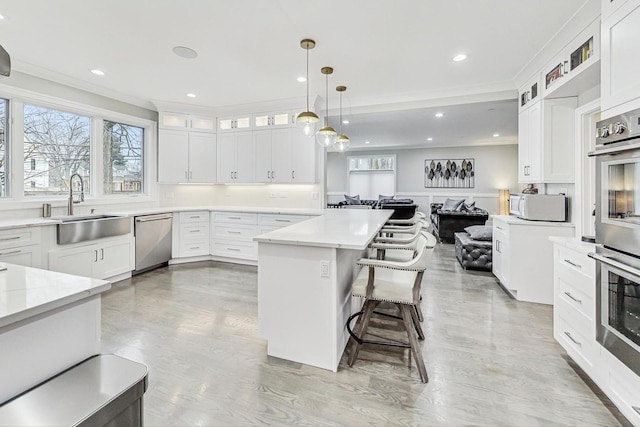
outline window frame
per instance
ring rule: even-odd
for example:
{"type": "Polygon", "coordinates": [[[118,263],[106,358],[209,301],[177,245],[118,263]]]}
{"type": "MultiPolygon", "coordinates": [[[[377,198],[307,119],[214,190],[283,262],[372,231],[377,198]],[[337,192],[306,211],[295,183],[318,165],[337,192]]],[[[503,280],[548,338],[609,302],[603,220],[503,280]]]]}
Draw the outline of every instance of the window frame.
{"type": "Polygon", "coordinates": [[[157,165],[157,122],[155,121],[115,111],[11,87],[0,87],[0,98],[9,100],[9,127],[8,131],[9,137],[7,155],[9,159],[7,172],[11,177],[8,190],[8,197],[0,198],[0,207],[7,209],[14,209],[39,207],[44,203],[50,203],[55,207],[66,207],[67,197],[62,195],[24,196],[24,104],[28,104],[90,117],[90,152],[91,184],[92,194],[86,194],[85,203],[93,205],[102,205],[158,202],[157,165]],[[143,165],[143,192],[136,194],[105,194],[103,179],[103,120],[106,120],[144,128],[143,165]]]}

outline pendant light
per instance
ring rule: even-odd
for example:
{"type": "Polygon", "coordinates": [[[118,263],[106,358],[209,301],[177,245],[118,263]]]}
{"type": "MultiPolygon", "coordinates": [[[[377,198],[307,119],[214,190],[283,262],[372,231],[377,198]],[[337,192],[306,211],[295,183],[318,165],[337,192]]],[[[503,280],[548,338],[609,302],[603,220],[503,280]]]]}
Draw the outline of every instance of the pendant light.
{"type": "Polygon", "coordinates": [[[296,125],[301,128],[304,134],[309,137],[314,137],[319,121],[319,117],[309,109],[309,50],[315,48],[315,41],[308,39],[303,39],[300,43],[301,47],[306,50],[306,96],[307,102],[305,111],[297,115],[296,120],[296,125]]]}
{"type": "Polygon", "coordinates": [[[336,141],[337,133],[334,128],[329,125],[328,120],[329,103],[328,100],[328,76],[333,73],[333,67],[322,67],[321,72],[326,76],[326,103],[325,120],[324,127],[319,129],[316,135],[316,141],[322,146],[326,148],[334,145],[336,141]]]}
{"type": "Polygon", "coordinates": [[[335,146],[336,150],[340,152],[348,151],[350,145],[350,141],[348,137],[342,133],[342,93],[347,90],[346,86],[337,86],[336,89],[340,94],[340,112],[339,117],[340,123],[340,134],[336,136],[335,146]]]}

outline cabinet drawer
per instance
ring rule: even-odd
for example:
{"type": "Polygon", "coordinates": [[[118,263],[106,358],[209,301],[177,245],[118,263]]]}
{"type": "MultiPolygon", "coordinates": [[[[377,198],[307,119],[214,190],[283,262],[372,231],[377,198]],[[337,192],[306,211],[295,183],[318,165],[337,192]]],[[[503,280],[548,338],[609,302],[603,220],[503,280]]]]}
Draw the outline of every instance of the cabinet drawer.
{"type": "Polygon", "coordinates": [[[194,212],[180,212],[180,223],[207,222],[209,221],[209,211],[198,211],[194,212]]]}
{"type": "Polygon", "coordinates": [[[258,234],[258,229],[256,225],[233,224],[221,224],[213,223],[212,233],[213,239],[219,238],[235,240],[243,240],[250,241],[252,237],[258,234]]]}
{"type": "Polygon", "coordinates": [[[564,315],[557,316],[557,321],[554,327],[554,334],[556,339],[562,346],[573,360],[577,363],[589,374],[593,374],[593,365],[596,360],[599,349],[598,345],[594,337],[592,338],[582,332],[580,328],[576,328],[571,320],[566,320],[564,315]]]}
{"type": "Polygon", "coordinates": [[[257,224],[257,214],[250,213],[224,212],[213,212],[213,222],[228,223],[251,224],[257,224]]]}
{"type": "Polygon", "coordinates": [[[191,241],[195,239],[201,240],[209,237],[209,223],[188,223],[180,225],[180,240],[191,241]]]}
{"type": "Polygon", "coordinates": [[[0,262],[5,262],[29,267],[42,268],[41,261],[41,245],[32,245],[18,248],[0,249],[0,262]]]}
{"type": "Polygon", "coordinates": [[[39,244],[41,241],[41,227],[28,227],[26,228],[19,228],[0,230],[0,249],[18,247],[34,244],[39,244]]]}
{"type": "Polygon", "coordinates": [[[181,257],[187,257],[209,255],[209,239],[202,239],[204,240],[182,241],[181,243],[179,252],[181,257]]]}
{"type": "Polygon", "coordinates": [[[250,242],[245,242],[229,240],[217,240],[212,242],[211,255],[252,260],[257,260],[257,244],[250,242]]]}
{"type": "Polygon", "coordinates": [[[560,264],[577,272],[589,279],[593,280],[595,276],[595,260],[591,259],[587,255],[561,246],[557,246],[557,260],[560,264]]]}
{"type": "MultiPolygon", "coordinates": [[[[577,283],[577,287],[575,282],[563,274],[558,274],[556,281],[557,302],[561,301],[568,306],[575,310],[583,316],[590,322],[595,324],[595,306],[593,289],[585,292],[585,287],[583,284],[577,283]]],[[[593,288],[595,284],[592,280],[593,288]]]]}
{"type": "Polygon", "coordinates": [[[309,216],[297,215],[289,215],[267,214],[261,214],[258,219],[258,224],[263,225],[281,227],[287,226],[293,224],[306,220],[310,218],[309,216]]]}

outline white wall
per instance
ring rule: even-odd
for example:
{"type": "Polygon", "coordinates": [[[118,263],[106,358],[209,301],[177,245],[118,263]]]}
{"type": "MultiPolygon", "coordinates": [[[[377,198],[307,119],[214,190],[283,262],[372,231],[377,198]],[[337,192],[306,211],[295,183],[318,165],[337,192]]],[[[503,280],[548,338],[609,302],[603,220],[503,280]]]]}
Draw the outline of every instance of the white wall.
{"type": "Polygon", "coordinates": [[[517,145],[502,145],[496,146],[462,147],[448,147],[421,149],[374,150],[342,153],[327,153],[327,200],[334,203],[345,199],[343,195],[348,193],[347,156],[382,154],[396,154],[396,196],[410,198],[420,205],[420,210],[427,212],[431,202],[442,202],[448,197],[464,197],[471,201],[475,201],[476,205],[493,213],[498,213],[498,189],[508,189],[512,192],[520,192],[524,186],[519,185],[517,181],[518,153],[517,145]],[[463,159],[472,157],[475,161],[475,187],[470,189],[450,188],[425,188],[424,164],[426,159],[463,159]]]}

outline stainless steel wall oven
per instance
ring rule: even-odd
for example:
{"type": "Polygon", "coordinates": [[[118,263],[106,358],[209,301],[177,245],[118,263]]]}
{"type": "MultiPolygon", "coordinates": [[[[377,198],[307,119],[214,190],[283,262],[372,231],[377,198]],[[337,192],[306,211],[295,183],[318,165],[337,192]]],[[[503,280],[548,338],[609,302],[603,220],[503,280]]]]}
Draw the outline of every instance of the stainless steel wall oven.
{"type": "Polygon", "coordinates": [[[597,124],[596,149],[591,155],[596,156],[596,241],[599,245],[592,256],[596,261],[597,339],[608,350],[640,376],[640,109],[602,121],[597,124]]]}

